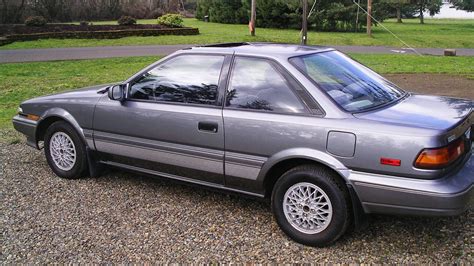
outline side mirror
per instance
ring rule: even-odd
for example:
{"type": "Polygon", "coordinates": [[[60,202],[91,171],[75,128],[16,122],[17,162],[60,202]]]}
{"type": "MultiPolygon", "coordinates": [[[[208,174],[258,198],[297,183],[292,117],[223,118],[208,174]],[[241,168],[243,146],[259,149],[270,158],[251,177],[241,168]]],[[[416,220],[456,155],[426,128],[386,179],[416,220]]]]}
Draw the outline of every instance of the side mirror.
{"type": "Polygon", "coordinates": [[[108,92],[108,97],[112,100],[122,101],[125,99],[124,94],[124,89],[125,85],[121,84],[120,85],[116,85],[109,87],[108,92]]]}

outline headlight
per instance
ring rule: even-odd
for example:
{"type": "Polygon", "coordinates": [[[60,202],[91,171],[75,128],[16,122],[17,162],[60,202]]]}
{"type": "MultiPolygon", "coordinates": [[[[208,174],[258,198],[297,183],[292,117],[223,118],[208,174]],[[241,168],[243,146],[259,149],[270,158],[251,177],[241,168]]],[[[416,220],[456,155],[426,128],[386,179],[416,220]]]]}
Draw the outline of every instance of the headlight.
{"type": "Polygon", "coordinates": [[[22,108],[20,107],[18,107],[17,112],[18,114],[22,114],[23,112],[22,108]]]}

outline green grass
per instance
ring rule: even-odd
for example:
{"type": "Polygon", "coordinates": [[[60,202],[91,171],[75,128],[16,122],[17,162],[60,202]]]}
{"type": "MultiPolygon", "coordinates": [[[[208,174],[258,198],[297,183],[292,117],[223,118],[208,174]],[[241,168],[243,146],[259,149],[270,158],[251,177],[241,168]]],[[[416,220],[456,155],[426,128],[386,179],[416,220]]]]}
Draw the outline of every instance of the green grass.
{"type": "MultiPolygon", "coordinates": [[[[22,101],[34,97],[91,85],[109,83],[123,80],[160,58],[158,57],[131,57],[129,58],[121,58],[48,62],[0,64],[0,121],[0,129],[11,129],[11,118],[15,115],[16,109],[22,101]]],[[[449,57],[402,55],[372,55],[352,54],[354,58],[381,73],[443,73],[468,76],[474,78],[474,57],[449,57]]]]}
{"type": "Polygon", "coordinates": [[[121,58],[89,60],[28,63],[8,64],[0,64],[0,78],[2,81],[0,84],[0,128],[11,127],[11,119],[15,113],[19,103],[27,99],[39,96],[82,87],[90,85],[116,82],[125,79],[149,64],[157,60],[159,57],[133,57],[129,58],[121,58]]]}
{"type": "Polygon", "coordinates": [[[383,74],[398,73],[438,73],[458,75],[462,75],[474,79],[474,57],[454,57],[432,56],[403,55],[379,54],[378,55],[372,54],[351,54],[352,57],[357,60],[370,67],[376,71],[383,74]]]}
{"type": "MultiPolygon", "coordinates": [[[[271,29],[257,28],[257,36],[253,37],[249,35],[247,25],[239,25],[212,23],[207,23],[194,19],[185,19],[185,26],[199,28],[201,34],[194,36],[167,36],[145,37],[130,37],[118,39],[101,40],[95,39],[47,39],[35,41],[19,42],[0,47],[2,49],[42,48],[110,46],[123,45],[158,45],[181,44],[203,44],[225,42],[260,41],[271,42],[299,43],[299,30],[289,29],[271,29]]],[[[474,48],[474,20],[434,19],[427,19],[425,24],[421,25],[417,19],[405,19],[403,24],[397,23],[393,20],[387,20],[384,25],[412,47],[459,48],[474,48]]],[[[397,39],[378,25],[373,30],[373,38],[368,37],[364,32],[356,33],[310,32],[308,38],[309,44],[316,45],[379,45],[399,47],[403,46],[397,39]]],[[[139,23],[156,23],[156,20],[140,20],[139,23]]],[[[114,24],[113,20],[103,22],[95,22],[95,24],[114,24]]]]}

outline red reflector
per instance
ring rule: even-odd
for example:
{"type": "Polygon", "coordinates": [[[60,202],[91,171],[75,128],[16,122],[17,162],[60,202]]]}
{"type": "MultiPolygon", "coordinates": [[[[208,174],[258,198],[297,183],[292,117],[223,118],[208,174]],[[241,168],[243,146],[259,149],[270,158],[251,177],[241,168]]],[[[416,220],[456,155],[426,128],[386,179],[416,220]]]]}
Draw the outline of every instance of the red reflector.
{"type": "Polygon", "coordinates": [[[397,159],[387,158],[381,158],[380,161],[381,164],[383,165],[400,166],[401,164],[401,160],[397,159]]]}

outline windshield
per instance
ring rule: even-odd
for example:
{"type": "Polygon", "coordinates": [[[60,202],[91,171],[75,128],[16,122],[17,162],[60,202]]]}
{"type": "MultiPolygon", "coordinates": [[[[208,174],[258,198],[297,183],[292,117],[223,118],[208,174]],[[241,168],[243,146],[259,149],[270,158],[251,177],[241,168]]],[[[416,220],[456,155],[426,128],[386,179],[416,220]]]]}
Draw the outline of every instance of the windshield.
{"type": "Polygon", "coordinates": [[[358,112],[366,110],[392,102],[404,96],[405,92],[395,85],[368,68],[360,64],[341,53],[336,51],[330,51],[291,58],[290,62],[294,64],[297,68],[308,76],[323,90],[343,108],[350,112],[358,112]]]}

